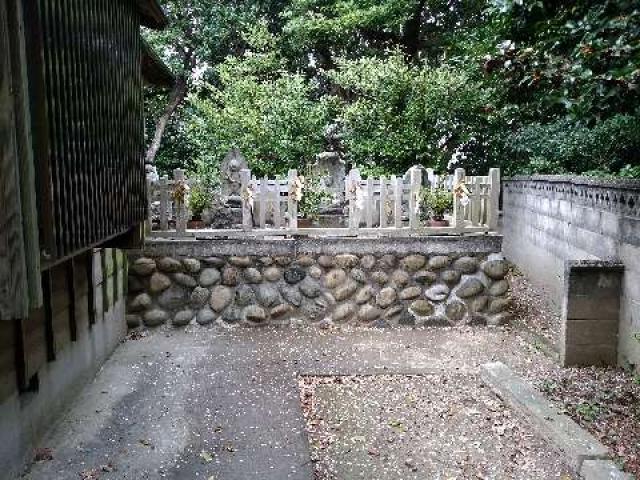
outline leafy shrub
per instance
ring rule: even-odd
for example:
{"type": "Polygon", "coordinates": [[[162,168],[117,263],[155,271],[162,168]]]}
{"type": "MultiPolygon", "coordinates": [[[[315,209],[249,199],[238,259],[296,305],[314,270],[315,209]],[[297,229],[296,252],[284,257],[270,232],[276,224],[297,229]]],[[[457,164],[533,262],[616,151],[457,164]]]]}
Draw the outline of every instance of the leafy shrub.
{"type": "Polygon", "coordinates": [[[424,212],[431,218],[437,220],[442,219],[445,213],[451,211],[453,207],[453,194],[447,190],[438,188],[436,189],[426,188],[422,188],[420,192],[420,197],[424,212]]]}
{"type": "Polygon", "coordinates": [[[208,191],[204,188],[196,185],[190,191],[188,199],[188,205],[189,209],[194,216],[200,216],[205,209],[210,206],[211,202],[211,196],[208,191]]]}
{"type": "Polygon", "coordinates": [[[511,173],[531,174],[536,173],[548,174],[598,172],[602,174],[619,172],[627,177],[637,175],[640,162],[640,127],[639,118],[627,115],[617,115],[592,127],[574,123],[568,120],[561,120],[546,125],[534,124],[523,128],[507,138],[506,143],[507,170],[511,173]]]}

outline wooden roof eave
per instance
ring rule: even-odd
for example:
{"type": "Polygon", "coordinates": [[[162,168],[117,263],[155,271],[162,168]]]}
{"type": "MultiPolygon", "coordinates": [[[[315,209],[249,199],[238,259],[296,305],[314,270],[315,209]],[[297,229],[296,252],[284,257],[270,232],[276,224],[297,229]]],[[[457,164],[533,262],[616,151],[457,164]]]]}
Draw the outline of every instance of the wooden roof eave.
{"type": "Polygon", "coordinates": [[[156,53],[147,42],[143,41],[142,44],[142,71],[143,77],[146,83],[153,86],[170,89],[174,86],[176,80],[174,75],[169,68],[156,53]]]}
{"type": "Polygon", "coordinates": [[[157,0],[135,0],[137,9],[141,16],[141,25],[156,30],[163,30],[168,24],[168,20],[162,8],[157,0]]]}

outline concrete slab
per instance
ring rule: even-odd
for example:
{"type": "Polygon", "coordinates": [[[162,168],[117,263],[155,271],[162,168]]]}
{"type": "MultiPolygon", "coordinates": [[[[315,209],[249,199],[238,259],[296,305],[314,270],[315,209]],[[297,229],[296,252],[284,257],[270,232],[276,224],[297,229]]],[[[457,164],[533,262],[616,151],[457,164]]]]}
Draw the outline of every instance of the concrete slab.
{"type": "Polygon", "coordinates": [[[529,384],[516,375],[507,366],[500,362],[494,362],[483,365],[481,376],[505,401],[524,415],[538,432],[566,456],[568,463],[573,467],[575,471],[579,472],[585,460],[598,459],[607,459],[609,455],[607,448],[567,416],[554,407],[539,393],[529,384]]]}
{"type": "Polygon", "coordinates": [[[632,475],[621,472],[613,462],[609,460],[587,460],[582,463],[581,474],[584,480],[635,480],[632,475]]]}

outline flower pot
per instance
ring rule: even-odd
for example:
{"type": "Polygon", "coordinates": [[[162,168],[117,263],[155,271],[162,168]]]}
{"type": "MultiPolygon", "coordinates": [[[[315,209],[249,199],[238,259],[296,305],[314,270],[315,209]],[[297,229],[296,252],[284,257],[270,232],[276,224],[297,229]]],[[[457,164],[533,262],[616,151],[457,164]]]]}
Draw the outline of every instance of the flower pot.
{"type": "Polygon", "coordinates": [[[201,220],[192,219],[187,222],[187,228],[190,229],[203,229],[204,227],[204,222],[201,220]]]}
{"type": "Polygon", "coordinates": [[[443,218],[432,218],[427,221],[427,225],[431,227],[447,227],[450,225],[449,221],[443,218]]]}
{"type": "Polygon", "coordinates": [[[297,221],[298,227],[299,228],[311,228],[313,223],[313,221],[309,218],[302,217],[298,217],[297,221]]]}

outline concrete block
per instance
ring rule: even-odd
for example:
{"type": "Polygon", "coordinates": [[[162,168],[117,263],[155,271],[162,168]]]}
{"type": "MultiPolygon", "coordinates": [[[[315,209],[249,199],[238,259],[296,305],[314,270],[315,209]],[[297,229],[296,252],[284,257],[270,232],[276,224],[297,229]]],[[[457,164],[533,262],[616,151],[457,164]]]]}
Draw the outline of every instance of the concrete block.
{"type": "Polygon", "coordinates": [[[634,480],[634,476],[625,473],[619,470],[613,462],[609,460],[585,460],[583,463],[580,473],[585,480],[634,480]]]}
{"type": "Polygon", "coordinates": [[[605,366],[616,365],[617,357],[617,339],[609,343],[586,345],[582,345],[562,344],[560,355],[561,364],[565,367],[605,366]]]}
{"type": "Polygon", "coordinates": [[[617,341],[618,323],[618,319],[608,320],[585,320],[567,319],[566,324],[566,328],[563,328],[563,334],[565,343],[577,346],[580,345],[591,345],[600,343],[613,344],[617,341]]]}
{"type": "Polygon", "coordinates": [[[609,321],[613,320],[617,321],[619,316],[619,300],[620,290],[607,296],[592,295],[572,295],[567,299],[566,314],[567,320],[576,319],[585,319],[609,321]]]}
{"type": "Polygon", "coordinates": [[[507,366],[500,362],[482,364],[481,371],[481,376],[506,403],[525,417],[536,431],[566,457],[567,462],[576,472],[580,471],[585,460],[608,459],[608,450],[590,434],[556,408],[529,384],[513,373],[507,366]]]}

